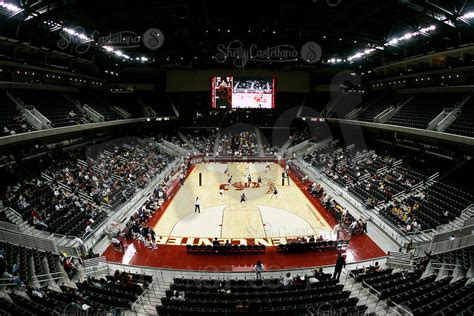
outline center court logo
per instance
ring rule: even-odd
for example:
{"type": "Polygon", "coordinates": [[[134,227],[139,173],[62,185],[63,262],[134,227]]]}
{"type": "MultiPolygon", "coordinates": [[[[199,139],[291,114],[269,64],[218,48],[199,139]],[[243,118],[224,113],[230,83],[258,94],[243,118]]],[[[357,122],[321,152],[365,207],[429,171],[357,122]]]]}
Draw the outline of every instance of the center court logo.
{"type": "Polygon", "coordinates": [[[131,31],[121,31],[104,35],[102,35],[97,31],[92,32],[91,36],[85,36],[85,30],[79,26],[73,29],[69,28],[61,30],[59,34],[60,38],[57,43],[58,47],[63,50],[73,46],[76,53],[83,54],[87,52],[92,47],[96,47],[100,48],[105,46],[109,46],[115,49],[122,49],[137,48],[142,45],[152,52],[163,46],[165,38],[163,32],[156,28],[149,28],[142,34],[131,31]]]}
{"type": "Polygon", "coordinates": [[[321,47],[315,42],[307,42],[298,50],[295,46],[285,44],[260,48],[257,44],[252,44],[246,48],[240,40],[235,40],[227,44],[219,44],[217,47],[217,53],[214,58],[220,63],[224,63],[229,59],[233,59],[234,66],[239,67],[244,67],[248,61],[261,62],[275,62],[279,63],[290,62],[301,60],[309,64],[313,64],[317,62],[321,59],[322,53],[321,47]]]}

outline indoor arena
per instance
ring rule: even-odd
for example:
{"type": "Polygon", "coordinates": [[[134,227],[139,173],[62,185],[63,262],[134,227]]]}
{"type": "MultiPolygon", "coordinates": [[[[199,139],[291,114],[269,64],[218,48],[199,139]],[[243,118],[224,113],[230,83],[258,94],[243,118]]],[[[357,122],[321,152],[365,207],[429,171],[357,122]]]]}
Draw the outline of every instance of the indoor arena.
{"type": "Polygon", "coordinates": [[[161,1],[0,0],[0,316],[80,315],[173,316],[191,315],[352,316],[357,315],[422,316],[474,316],[474,185],[472,179],[474,144],[474,0],[315,0],[259,2],[161,1]]]}

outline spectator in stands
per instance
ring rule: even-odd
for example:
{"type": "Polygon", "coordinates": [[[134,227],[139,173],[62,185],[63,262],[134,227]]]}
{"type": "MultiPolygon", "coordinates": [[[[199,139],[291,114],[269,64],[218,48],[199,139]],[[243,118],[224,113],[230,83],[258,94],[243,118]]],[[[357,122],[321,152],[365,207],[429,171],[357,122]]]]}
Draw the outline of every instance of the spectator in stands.
{"type": "Polygon", "coordinates": [[[338,255],[335,266],[333,277],[333,279],[337,279],[339,281],[342,270],[342,269],[346,267],[346,263],[345,258],[340,254],[342,253],[338,253],[338,255]]]}
{"type": "Polygon", "coordinates": [[[88,224],[85,229],[83,236],[84,238],[88,236],[90,233],[91,235],[92,229],[92,228],[90,224],[88,224]]]}
{"type": "Polygon", "coordinates": [[[370,266],[365,268],[365,273],[369,273],[380,272],[381,270],[381,268],[378,262],[375,262],[374,266],[370,265],[370,266]]]}
{"type": "Polygon", "coordinates": [[[150,237],[152,245],[155,246],[156,246],[156,234],[154,230],[150,225],[149,227],[150,237]]]}
{"type": "Polygon", "coordinates": [[[299,275],[297,275],[294,279],[292,285],[295,286],[301,286],[305,285],[305,279],[303,278],[299,275]]]}
{"type": "Polygon", "coordinates": [[[406,253],[409,253],[413,248],[413,239],[410,239],[410,240],[406,247],[406,253]]]}
{"type": "Polygon", "coordinates": [[[336,238],[336,240],[339,240],[340,236],[340,235],[342,228],[340,223],[339,223],[335,225],[333,229],[333,233],[335,234],[336,238]]]}
{"type": "Polygon", "coordinates": [[[111,242],[115,249],[121,252],[125,252],[125,249],[122,241],[114,237],[111,240],[111,242]]]}
{"type": "Polygon", "coordinates": [[[359,220],[362,226],[363,233],[366,233],[367,235],[367,222],[362,218],[359,219],[359,220]]]}
{"type": "Polygon", "coordinates": [[[413,196],[422,200],[424,200],[426,197],[426,193],[422,191],[421,191],[417,193],[413,196]]]}
{"type": "Polygon", "coordinates": [[[318,270],[314,270],[314,277],[320,281],[328,278],[328,275],[330,278],[330,274],[326,274],[323,272],[323,268],[320,267],[318,270]]]}
{"type": "Polygon", "coordinates": [[[318,283],[319,281],[316,277],[312,276],[311,276],[307,278],[309,279],[308,280],[309,284],[311,284],[318,283]]]}
{"type": "Polygon", "coordinates": [[[254,267],[254,271],[256,272],[256,280],[261,279],[262,272],[264,271],[264,266],[259,259],[254,267]]]}
{"type": "Polygon", "coordinates": [[[355,234],[354,233],[357,227],[357,221],[353,220],[349,227],[349,231],[351,234],[355,234]]]}
{"type": "Polygon", "coordinates": [[[63,266],[66,272],[69,276],[71,278],[77,273],[77,269],[75,266],[73,261],[71,257],[64,257],[63,260],[63,266]]]}
{"type": "Polygon", "coordinates": [[[40,230],[45,230],[45,232],[48,228],[48,226],[42,219],[41,221],[41,217],[39,215],[37,216],[33,216],[33,224],[35,227],[36,228],[40,230]]]}
{"type": "Polygon", "coordinates": [[[93,288],[96,288],[101,289],[103,287],[101,283],[96,281],[95,279],[89,276],[88,276],[87,280],[84,282],[88,285],[93,288]]]}
{"type": "Polygon", "coordinates": [[[26,292],[30,295],[36,296],[37,297],[42,298],[46,297],[46,293],[42,290],[41,289],[33,288],[29,286],[27,286],[26,292]]]}
{"type": "Polygon", "coordinates": [[[173,296],[169,299],[172,300],[181,301],[185,301],[185,292],[183,291],[174,291],[173,296]]]}
{"type": "Polygon", "coordinates": [[[409,222],[408,222],[405,227],[404,230],[405,234],[406,233],[412,232],[413,228],[412,224],[409,222]]]}
{"type": "Polygon", "coordinates": [[[417,221],[414,217],[412,223],[414,233],[415,232],[419,232],[417,231],[421,230],[421,226],[417,221]]]}
{"type": "Polygon", "coordinates": [[[4,273],[3,271],[2,278],[5,279],[7,281],[14,283],[18,286],[22,286],[23,283],[21,281],[19,277],[20,276],[15,276],[6,271],[4,273]]]}
{"type": "Polygon", "coordinates": [[[231,290],[230,289],[226,289],[225,286],[225,282],[223,281],[219,281],[218,288],[217,292],[220,293],[226,294],[230,294],[231,292],[231,290]]]}
{"type": "Polygon", "coordinates": [[[81,256],[85,255],[86,253],[83,240],[79,237],[75,237],[73,241],[80,250],[81,252],[81,256]]]}
{"type": "Polygon", "coordinates": [[[290,272],[286,273],[285,277],[282,278],[282,281],[281,281],[284,287],[287,288],[293,284],[293,277],[292,277],[290,272]]]}

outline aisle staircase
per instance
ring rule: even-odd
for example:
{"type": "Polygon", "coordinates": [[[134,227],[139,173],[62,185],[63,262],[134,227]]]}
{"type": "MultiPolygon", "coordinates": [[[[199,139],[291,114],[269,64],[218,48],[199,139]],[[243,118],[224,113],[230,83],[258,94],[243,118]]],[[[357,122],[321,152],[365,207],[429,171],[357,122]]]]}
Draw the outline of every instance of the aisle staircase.
{"type": "Polygon", "coordinates": [[[254,127],[254,131],[256,136],[258,147],[258,155],[263,157],[264,155],[265,157],[265,152],[261,135],[261,133],[257,127],[254,127]]]}
{"type": "Polygon", "coordinates": [[[219,147],[222,135],[222,134],[221,130],[219,130],[216,136],[216,139],[214,144],[213,155],[215,158],[218,155],[219,147]]]}

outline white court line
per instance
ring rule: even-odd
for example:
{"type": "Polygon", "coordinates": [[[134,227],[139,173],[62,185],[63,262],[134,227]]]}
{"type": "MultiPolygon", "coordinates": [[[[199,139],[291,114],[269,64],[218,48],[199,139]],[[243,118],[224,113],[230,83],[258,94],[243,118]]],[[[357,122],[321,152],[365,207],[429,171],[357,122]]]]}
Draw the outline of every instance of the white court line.
{"type": "Polygon", "coordinates": [[[262,213],[260,209],[260,207],[256,206],[258,210],[260,217],[262,225],[263,231],[265,234],[265,238],[269,237],[268,236],[265,228],[265,222],[264,222],[262,213]]]}

